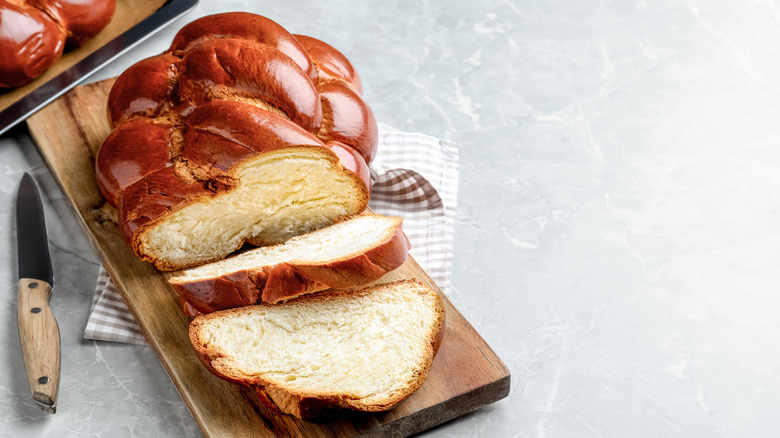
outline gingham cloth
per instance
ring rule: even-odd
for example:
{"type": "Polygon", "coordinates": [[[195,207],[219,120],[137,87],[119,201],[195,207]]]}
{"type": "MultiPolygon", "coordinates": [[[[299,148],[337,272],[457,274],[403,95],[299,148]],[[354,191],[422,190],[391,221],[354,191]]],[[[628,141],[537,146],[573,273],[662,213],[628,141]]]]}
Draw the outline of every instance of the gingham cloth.
{"type": "MultiPolygon", "coordinates": [[[[415,259],[445,293],[449,292],[453,247],[454,215],[457,202],[458,150],[456,144],[422,134],[399,132],[383,125],[380,132],[378,153],[371,166],[372,188],[370,207],[375,213],[402,217],[404,230],[413,245],[410,252],[415,259]]],[[[119,292],[105,270],[101,266],[97,282],[90,315],[85,332],[85,338],[89,339],[139,344],[147,344],[143,336],[119,292]]]]}

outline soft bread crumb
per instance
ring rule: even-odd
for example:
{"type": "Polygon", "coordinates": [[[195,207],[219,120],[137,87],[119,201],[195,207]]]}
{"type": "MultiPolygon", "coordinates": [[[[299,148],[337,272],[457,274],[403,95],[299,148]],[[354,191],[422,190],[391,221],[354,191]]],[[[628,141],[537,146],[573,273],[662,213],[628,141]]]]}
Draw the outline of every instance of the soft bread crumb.
{"type": "Polygon", "coordinates": [[[284,148],[259,155],[238,166],[236,173],[240,184],[235,190],[214,197],[204,198],[168,215],[139,237],[139,248],[152,260],[161,261],[163,265],[184,267],[222,258],[239,248],[247,239],[268,244],[283,242],[296,235],[329,225],[336,218],[357,213],[367,196],[358,179],[349,175],[327,151],[316,148],[284,148]]]}
{"type": "Polygon", "coordinates": [[[313,263],[321,262],[325,263],[355,255],[380,244],[393,236],[400,225],[400,218],[377,215],[362,215],[310,233],[292,238],[283,244],[253,249],[227,259],[184,271],[172,281],[180,283],[224,275],[243,270],[275,265],[282,262],[313,263]]]}
{"type": "Polygon", "coordinates": [[[402,281],[350,292],[344,291],[313,295],[278,305],[260,305],[218,312],[196,318],[190,328],[190,336],[197,351],[208,358],[216,374],[233,381],[240,381],[249,386],[269,386],[295,397],[322,398],[322,403],[370,411],[389,409],[415,391],[423,382],[432,363],[435,343],[444,321],[443,306],[439,295],[416,281],[402,281]]]}

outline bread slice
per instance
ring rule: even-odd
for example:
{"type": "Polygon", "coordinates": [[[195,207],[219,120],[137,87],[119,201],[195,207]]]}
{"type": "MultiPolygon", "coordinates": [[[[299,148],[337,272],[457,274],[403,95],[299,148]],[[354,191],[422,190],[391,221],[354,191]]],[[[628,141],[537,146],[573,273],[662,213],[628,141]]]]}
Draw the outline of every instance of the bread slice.
{"type": "Polygon", "coordinates": [[[259,305],[221,311],[199,316],[190,325],[190,339],[202,363],[215,375],[227,381],[256,389],[261,401],[269,407],[305,420],[322,419],[340,408],[372,412],[385,411],[394,407],[418,389],[426,379],[442,336],[445,316],[442,299],[438,294],[414,279],[370,287],[356,291],[332,291],[309,295],[277,305],[259,305]]]}
{"type": "Polygon", "coordinates": [[[399,267],[407,257],[409,244],[402,230],[400,218],[366,214],[343,221],[329,227],[290,239],[283,244],[253,249],[224,260],[184,271],[168,280],[185,302],[201,313],[255,304],[260,301],[273,303],[307,293],[332,288],[342,289],[365,285],[378,279],[388,272],[399,267]]]}

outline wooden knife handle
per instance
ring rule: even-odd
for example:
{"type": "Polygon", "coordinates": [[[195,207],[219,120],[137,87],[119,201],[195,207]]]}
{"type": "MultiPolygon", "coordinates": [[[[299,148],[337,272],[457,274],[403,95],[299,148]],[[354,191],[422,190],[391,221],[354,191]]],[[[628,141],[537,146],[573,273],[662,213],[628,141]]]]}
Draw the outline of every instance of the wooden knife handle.
{"type": "Polygon", "coordinates": [[[60,335],[58,325],[48,305],[52,285],[36,279],[21,278],[18,285],[18,325],[22,351],[28,379],[33,398],[42,410],[52,413],[56,413],[56,403],[58,392],[60,372],[60,335]]]}

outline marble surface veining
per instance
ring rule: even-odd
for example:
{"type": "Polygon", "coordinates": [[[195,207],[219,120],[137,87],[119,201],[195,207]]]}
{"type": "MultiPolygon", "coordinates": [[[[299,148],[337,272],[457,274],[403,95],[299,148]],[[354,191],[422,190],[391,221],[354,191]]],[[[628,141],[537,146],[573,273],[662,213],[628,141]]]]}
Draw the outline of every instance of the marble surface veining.
{"type": "MultiPolygon", "coordinates": [[[[397,1],[202,1],[195,11],[101,71],[94,80],[115,75],[137,60],[164,50],[182,23],[217,11],[246,10],[267,15],[290,30],[322,38],[346,53],[362,75],[366,98],[381,121],[402,130],[422,132],[459,142],[461,161],[452,300],[513,372],[510,397],[423,434],[432,437],[622,437],[626,436],[769,437],[780,433],[780,210],[780,3],[776,0],[716,1],[397,1]]],[[[52,178],[23,129],[0,138],[0,296],[3,300],[0,330],[0,436],[95,437],[199,436],[198,428],[151,348],[86,341],[82,337],[99,264],[52,178]],[[25,380],[16,329],[16,267],[13,201],[23,171],[32,171],[43,188],[57,285],[52,304],[63,334],[63,370],[58,414],[46,415],[33,406],[25,380]]]]}

